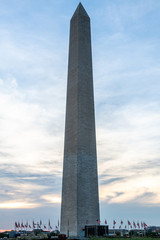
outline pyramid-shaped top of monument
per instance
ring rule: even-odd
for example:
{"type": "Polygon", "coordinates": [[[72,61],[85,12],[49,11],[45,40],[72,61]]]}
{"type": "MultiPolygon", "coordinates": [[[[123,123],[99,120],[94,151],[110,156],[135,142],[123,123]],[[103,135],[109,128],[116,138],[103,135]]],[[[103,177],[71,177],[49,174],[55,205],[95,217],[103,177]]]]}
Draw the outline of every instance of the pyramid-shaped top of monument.
{"type": "Polygon", "coordinates": [[[82,2],[80,2],[72,17],[72,18],[76,16],[85,16],[89,18],[89,17],[86,11],[81,3],[82,2]]]}

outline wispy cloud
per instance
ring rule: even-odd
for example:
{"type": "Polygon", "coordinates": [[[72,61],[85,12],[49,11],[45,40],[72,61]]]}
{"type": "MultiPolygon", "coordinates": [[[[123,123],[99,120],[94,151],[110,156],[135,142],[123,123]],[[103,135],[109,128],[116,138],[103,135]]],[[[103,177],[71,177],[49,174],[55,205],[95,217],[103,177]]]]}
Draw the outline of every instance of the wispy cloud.
{"type": "Polygon", "coordinates": [[[34,208],[39,206],[39,204],[32,204],[24,202],[19,202],[15,201],[17,202],[8,202],[0,203],[0,208],[4,208],[2,209],[6,208],[10,209],[10,208],[14,209],[15,208],[19,208],[17,209],[22,208],[24,208],[22,209],[27,208],[34,208]]]}

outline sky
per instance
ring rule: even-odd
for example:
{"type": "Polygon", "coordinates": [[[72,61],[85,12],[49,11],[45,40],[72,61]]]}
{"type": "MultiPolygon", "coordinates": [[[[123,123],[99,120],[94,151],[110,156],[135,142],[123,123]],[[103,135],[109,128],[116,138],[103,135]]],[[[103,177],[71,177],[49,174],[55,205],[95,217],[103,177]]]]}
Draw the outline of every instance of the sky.
{"type": "MultiPolygon", "coordinates": [[[[49,218],[54,229],[57,224],[60,214],[64,135],[68,56],[69,34],[69,22],[79,2],[75,0],[0,0],[0,229],[13,229],[15,221],[36,221],[42,220],[46,225],[49,218]]],[[[115,218],[118,228],[121,218],[126,224],[127,220],[144,221],[149,225],[160,225],[160,102],[160,33],[159,29],[160,15],[160,1],[154,0],[81,0],[83,5],[91,18],[94,85],[97,145],[100,207],[101,223],[103,224],[106,218],[111,229],[115,218]]]]}

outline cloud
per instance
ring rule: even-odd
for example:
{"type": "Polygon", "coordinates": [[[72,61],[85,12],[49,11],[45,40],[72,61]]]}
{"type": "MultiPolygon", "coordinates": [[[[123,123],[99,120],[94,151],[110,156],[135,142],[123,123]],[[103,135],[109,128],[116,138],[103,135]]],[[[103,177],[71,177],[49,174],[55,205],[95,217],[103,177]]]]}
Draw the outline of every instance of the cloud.
{"type": "Polygon", "coordinates": [[[42,195],[41,198],[46,200],[47,202],[52,203],[60,204],[61,202],[61,196],[59,195],[54,194],[50,194],[48,195],[42,195]]]}
{"type": "MultiPolygon", "coordinates": [[[[17,164],[12,165],[8,164],[9,165],[2,165],[0,169],[2,173],[0,177],[1,184],[0,188],[1,192],[1,199],[3,202],[3,204],[8,204],[8,201],[12,203],[13,202],[18,202],[20,203],[24,201],[23,199],[24,199],[29,202],[27,203],[33,205],[40,204],[36,206],[45,206],[49,203],[48,202],[49,193],[55,193],[54,196],[54,203],[57,203],[58,196],[57,192],[58,193],[60,194],[60,190],[59,186],[61,185],[61,176],[59,176],[59,173],[53,172],[51,168],[50,171],[52,172],[46,172],[46,170],[42,171],[43,168],[39,167],[39,171],[37,171],[37,168],[29,167],[24,167],[24,165],[15,165],[17,164]],[[45,197],[40,197],[43,196],[45,197]]],[[[10,209],[12,205],[13,204],[10,205],[10,209]]],[[[16,205],[13,205],[13,209],[14,207],[16,205]]]]}
{"type": "Polygon", "coordinates": [[[121,177],[117,178],[119,177],[115,178],[111,178],[106,180],[101,180],[100,183],[102,185],[107,185],[114,182],[118,181],[118,182],[124,179],[125,178],[119,178],[121,177]]]}
{"type": "MultiPolygon", "coordinates": [[[[54,143],[55,144],[60,145],[60,135],[52,135],[52,132],[56,133],[57,129],[60,128],[61,122],[56,122],[59,114],[58,113],[59,110],[55,108],[49,112],[45,107],[37,103],[32,103],[25,100],[25,93],[16,88],[15,92],[11,90],[7,93],[1,93],[0,98],[1,102],[0,106],[1,112],[1,137],[4,139],[1,143],[1,153],[6,152],[6,148],[8,149],[6,154],[10,154],[12,157],[16,158],[16,162],[23,163],[31,164],[35,164],[43,160],[49,160],[51,156],[47,156],[44,150],[47,147],[50,152],[54,151],[52,147],[54,143]]],[[[58,158],[60,157],[54,154],[53,155],[58,158]]],[[[62,131],[60,134],[63,135],[62,131]]]]}
{"type": "Polygon", "coordinates": [[[0,147],[1,173],[1,198],[3,201],[1,206],[7,208],[25,208],[45,206],[48,204],[48,198],[41,198],[41,196],[47,196],[51,192],[56,194],[60,192],[61,181],[64,119],[65,91],[65,86],[63,86],[65,75],[62,70],[62,64],[58,63],[62,56],[59,50],[55,49],[54,54],[47,48],[49,43],[47,39],[41,37],[36,39],[36,42],[33,41],[34,35],[30,38],[22,39],[27,34],[22,31],[20,38],[19,34],[13,36],[10,28],[6,29],[1,28],[1,33],[4,37],[1,41],[1,48],[4,57],[1,62],[0,100],[0,129],[1,133],[0,142],[0,147]],[[24,204],[23,199],[27,199],[24,204]],[[44,47],[44,41],[47,46],[44,47]]]}
{"type": "Polygon", "coordinates": [[[159,114],[157,103],[153,102],[147,105],[143,103],[136,104],[130,103],[122,105],[118,108],[115,108],[111,106],[107,105],[105,109],[109,109],[108,113],[103,110],[103,119],[97,125],[98,155],[99,163],[100,185],[100,200],[106,202],[107,204],[118,203],[136,202],[148,205],[160,204],[159,197],[159,152],[158,147],[160,139],[159,131],[160,132],[159,126],[160,112],[159,114]]]}
{"type": "Polygon", "coordinates": [[[0,208],[4,208],[3,209],[7,208],[11,209],[10,208],[14,209],[15,208],[20,208],[18,209],[23,208],[23,209],[26,208],[34,208],[39,206],[39,204],[32,204],[24,202],[19,202],[15,201],[17,202],[8,202],[0,203],[0,208]]]}

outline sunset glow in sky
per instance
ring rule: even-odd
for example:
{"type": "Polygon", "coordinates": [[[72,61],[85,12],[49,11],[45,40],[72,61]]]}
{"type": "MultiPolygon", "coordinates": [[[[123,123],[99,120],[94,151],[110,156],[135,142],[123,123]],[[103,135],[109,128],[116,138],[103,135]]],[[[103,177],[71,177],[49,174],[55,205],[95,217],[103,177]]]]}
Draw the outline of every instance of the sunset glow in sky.
{"type": "MultiPolygon", "coordinates": [[[[38,221],[42,219],[46,224],[49,218],[54,228],[60,216],[61,188],[63,156],[65,112],[69,35],[69,22],[79,2],[71,0],[0,0],[0,123],[0,229],[9,229],[14,228],[14,221],[38,221]]],[[[160,1],[154,0],[83,0],[82,3],[91,18],[95,102],[98,162],[100,204],[102,225],[106,218],[111,228],[114,219],[119,223],[121,219],[133,221],[144,221],[149,225],[160,225],[160,219],[160,93],[160,33],[159,29],[160,15],[160,1]]]]}

